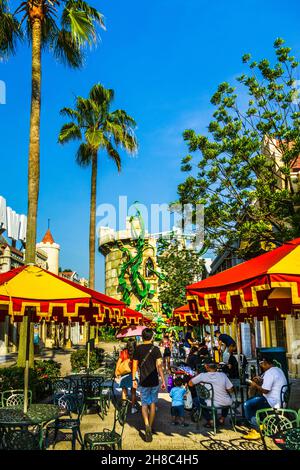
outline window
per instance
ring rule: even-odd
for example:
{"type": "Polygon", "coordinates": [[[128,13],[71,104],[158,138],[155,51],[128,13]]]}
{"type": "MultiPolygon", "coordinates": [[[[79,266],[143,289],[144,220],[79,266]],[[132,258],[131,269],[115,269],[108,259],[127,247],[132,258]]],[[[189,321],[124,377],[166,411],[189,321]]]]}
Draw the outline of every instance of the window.
{"type": "Polygon", "coordinates": [[[145,277],[148,278],[153,277],[154,265],[153,260],[150,258],[147,259],[145,266],[145,277]]]}

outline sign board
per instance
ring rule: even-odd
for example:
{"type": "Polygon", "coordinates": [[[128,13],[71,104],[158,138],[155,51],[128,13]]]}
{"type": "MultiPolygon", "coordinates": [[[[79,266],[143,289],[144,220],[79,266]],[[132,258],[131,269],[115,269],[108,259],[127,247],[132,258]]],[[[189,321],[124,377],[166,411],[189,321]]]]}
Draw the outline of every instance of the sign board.
{"type": "Polygon", "coordinates": [[[8,207],[5,199],[0,195],[0,233],[7,232],[7,236],[14,241],[20,241],[25,243],[26,239],[27,217],[24,215],[20,215],[14,211],[11,207],[8,207]]]}
{"type": "Polygon", "coordinates": [[[251,336],[250,325],[245,323],[243,323],[241,324],[242,344],[242,348],[244,355],[248,356],[246,357],[251,357],[251,336]]]}

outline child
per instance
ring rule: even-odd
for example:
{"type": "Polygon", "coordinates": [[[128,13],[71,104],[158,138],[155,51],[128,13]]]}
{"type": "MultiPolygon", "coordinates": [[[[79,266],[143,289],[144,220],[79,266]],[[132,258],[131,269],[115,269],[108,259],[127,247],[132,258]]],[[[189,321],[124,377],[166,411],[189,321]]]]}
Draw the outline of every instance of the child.
{"type": "Polygon", "coordinates": [[[171,389],[170,394],[171,400],[172,398],[171,414],[173,418],[173,424],[176,425],[180,424],[185,428],[189,424],[185,423],[184,412],[184,398],[186,394],[186,388],[183,384],[183,380],[179,377],[176,377],[174,383],[175,386],[171,389]]]}

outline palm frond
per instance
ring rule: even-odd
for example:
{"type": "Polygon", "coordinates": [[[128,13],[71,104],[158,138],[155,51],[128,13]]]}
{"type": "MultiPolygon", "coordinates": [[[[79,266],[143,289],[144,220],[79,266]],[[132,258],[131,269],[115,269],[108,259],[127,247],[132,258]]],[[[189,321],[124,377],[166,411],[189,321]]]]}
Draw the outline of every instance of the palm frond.
{"type": "Polygon", "coordinates": [[[91,164],[94,152],[94,150],[86,143],[82,143],[79,147],[77,152],[76,155],[76,161],[80,166],[85,167],[89,166],[91,164]]]}
{"type": "MultiPolygon", "coordinates": [[[[129,153],[134,154],[137,150],[137,140],[134,132],[134,128],[129,125],[123,123],[120,119],[116,120],[116,115],[112,117],[113,113],[108,116],[107,122],[106,120],[105,125],[105,132],[112,136],[116,145],[116,146],[120,145],[129,153]]],[[[130,119],[131,121],[135,122],[131,117],[130,119]]]]}
{"type": "Polygon", "coordinates": [[[134,128],[136,127],[136,123],[134,119],[126,113],[127,112],[121,109],[118,109],[111,113],[110,114],[110,118],[112,121],[113,122],[117,122],[121,123],[121,124],[129,127],[134,128]]]}
{"type": "Polygon", "coordinates": [[[89,17],[97,24],[102,28],[105,30],[104,16],[95,8],[90,5],[86,2],[82,0],[68,0],[66,3],[65,8],[66,10],[71,8],[75,8],[80,11],[82,11],[89,17]]]}
{"type": "Polygon", "coordinates": [[[78,121],[80,121],[80,113],[75,109],[70,108],[66,107],[65,107],[61,109],[60,114],[60,115],[65,116],[71,119],[75,119],[78,121]]]}
{"type": "Polygon", "coordinates": [[[123,139],[122,145],[126,150],[129,153],[133,155],[137,153],[138,147],[136,136],[130,132],[125,132],[123,139]]]}
{"type": "Polygon", "coordinates": [[[50,15],[46,15],[42,23],[42,44],[45,48],[48,44],[51,48],[51,45],[59,33],[59,29],[55,20],[50,15]]]}
{"type": "Polygon", "coordinates": [[[109,157],[113,159],[116,164],[119,173],[121,170],[121,159],[120,155],[116,149],[113,146],[109,139],[105,138],[105,148],[109,157]]]}
{"type": "Polygon", "coordinates": [[[90,128],[85,132],[85,136],[86,140],[90,147],[97,149],[104,146],[104,135],[102,130],[99,130],[94,128],[90,128]]]}
{"type": "Polygon", "coordinates": [[[21,25],[15,16],[9,11],[8,2],[5,0],[0,0],[0,57],[5,58],[12,54],[13,56],[16,52],[16,48],[18,40],[23,40],[23,33],[21,27],[21,25]]]}
{"type": "Polygon", "coordinates": [[[83,64],[83,57],[82,53],[78,44],[74,39],[71,32],[64,29],[60,29],[57,33],[51,42],[51,47],[50,47],[53,51],[55,57],[60,61],[66,65],[70,66],[74,68],[80,68],[83,64]]]}
{"type": "Polygon", "coordinates": [[[95,101],[98,105],[102,105],[105,101],[107,104],[108,109],[110,104],[113,101],[114,97],[114,90],[110,89],[106,89],[102,84],[98,83],[99,84],[94,85],[90,91],[89,96],[89,98],[93,101],[95,101]]]}
{"type": "Polygon", "coordinates": [[[100,12],[85,2],[80,0],[68,0],[65,5],[62,15],[62,26],[66,29],[70,31],[74,39],[80,47],[81,47],[87,43],[89,44],[96,43],[98,39],[96,24],[104,27],[103,17],[100,12]]]}
{"type": "Polygon", "coordinates": [[[59,134],[58,141],[59,143],[64,144],[70,141],[75,140],[81,140],[82,136],[80,128],[74,122],[70,122],[62,126],[62,127],[59,134]]]}

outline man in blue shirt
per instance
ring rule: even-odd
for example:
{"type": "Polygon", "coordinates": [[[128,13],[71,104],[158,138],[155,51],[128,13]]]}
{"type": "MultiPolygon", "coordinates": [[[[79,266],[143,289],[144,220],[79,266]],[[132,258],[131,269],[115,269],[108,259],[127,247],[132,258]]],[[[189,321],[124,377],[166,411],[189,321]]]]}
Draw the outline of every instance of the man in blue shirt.
{"type": "Polygon", "coordinates": [[[228,359],[231,353],[236,351],[236,343],[234,339],[229,335],[220,332],[220,330],[216,330],[214,334],[214,336],[218,339],[220,347],[221,347],[222,355],[223,355],[225,351],[227,355],[227,359],[228,359]]]}
{"type": "Polygon", "coordinates": [[[219,342],[223,343],[226,347],[226,348],[233,347],[231,348],[236,347],[236,343],[234,339],[231,336],[224,333],[221,333],[220,330],[216,330],[214,334],[214,336],[216,336],[219,342]]]}

